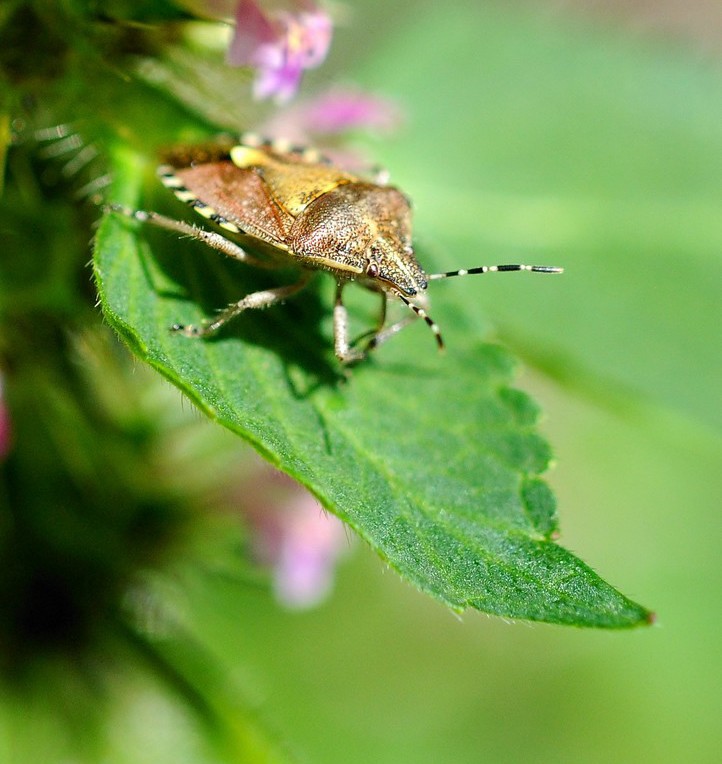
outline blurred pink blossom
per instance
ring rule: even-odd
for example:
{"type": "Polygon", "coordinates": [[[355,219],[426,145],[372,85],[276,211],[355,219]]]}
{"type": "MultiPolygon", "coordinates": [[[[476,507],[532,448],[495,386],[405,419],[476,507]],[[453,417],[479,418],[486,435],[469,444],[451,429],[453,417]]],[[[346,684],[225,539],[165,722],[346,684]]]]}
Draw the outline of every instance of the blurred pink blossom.
{"type": "Polygon", "coordinates": [[[335,86],[312,97],[298,102],[275,113],[262,128],[263,134],[272,137],[281,137],[300,143],[315,143],[318,137],[337,135],[349,131],[359,129],[388,133],[397,128],[402,121],[401,111],[395,103],[387,99],[363,91],[357,88],[335,86]]]}
{"type": "Polygon", "coordinates": [[[257,99],[273,98],[280,103],[290,100],[298,90],[303,73],[307,69],[316,68],[324,61],[330,45],[333,28],[330,16],[309,0],[302,2],[298,0],[294,3],[295,12],[281,10],[266,12],[253,0],[238,0],[235,11],[235,32],[228,53],[228,61],[231,65],[252,67],[257,70],[253,93],[257,99]]]}
{"type": "Polygon", "coordinates": [[[348,549],[349,541],[343,523],[335,517],[326,513],[318,502],[308,491],[280,472],[271,471],[264,467],[245,488],[253,487],[252,495],[246,495],[244,503],[248,520],[252,529],[255,554],[261,563],[270,566],[273,572],[273,586],[276,597],[286,607],[297,609],[310,608],[322,602],[331,591],[336,565],[340,556],[348,549]]]}
{"type": "Polygon", "coordinates": [[[397,104],[385,98],[364,92],[357,88],[336,86],[308,99],[301,100],[277,111],[264,123],[256,129],[263,135],[270,138],[282,138],[301,145],[323,146],[323,154],[345,170],[380,179],[386,176],[357,149],[339,146],[337,138],[350,130],[362,130],[389,133],[396,129],[403,121],[403,114],[397,104]]]}

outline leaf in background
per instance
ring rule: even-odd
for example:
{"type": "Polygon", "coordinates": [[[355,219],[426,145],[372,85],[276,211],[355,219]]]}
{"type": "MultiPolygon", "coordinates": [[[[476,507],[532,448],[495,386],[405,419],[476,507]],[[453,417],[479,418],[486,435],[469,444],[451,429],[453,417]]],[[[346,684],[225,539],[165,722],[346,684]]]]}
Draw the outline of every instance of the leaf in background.
{"type": "Polygon", "coordinates": [[[478,283],[454,284],[456,299],[470,301],[469,312],[482,322],[486,313],[523,354],[565,384],[595,396],[604,388],[613,400],[617,391],[632,392],[719,433],[722,426],[722,406],[710,406],[709,390],[722,376],[722,353],[709,351],[719,346],[722,227],[719,211],[722,194],[722,108],[719,66],[683,48],[601,28],[544,8],[458,2],[455,11],[431,1],[407,16],[404,24],[387,24],[377,35],[373,49],[354,65],[357,78],[365,85],[403,96],[412,128],[398,140],[376,145],[375,151],[414,200],[418,235],[432,237],[443,267],[465,267],[487,262],[546,261],[567,267],[562,284],[542,285],[531,279],[497,282],[477,301],[478,283]]]}
{"type": "MultiPolygon", "coordinates": [[[[579,560],[549,540],[556,526],[554,498],[538,476],[549,466],[550,448],[535,432],[537,409],[527,396],[508,387],[515,365],[505,350],[479,342],[464,304],[444,313],[457,316],[447,333],[451,350],[441,358],[428,332],[421,322],[381,349],[374,361],[357,367],[347,382],[340,378],[330,350],[330,279],[318,278],[319,284],[283,306],[240,317],[217,338],[197,342],[167,331],[174,322],[191,323],[272,278],[162,232],[143,230],[116,214],[105,217],[96,238],[95,271],[105,316],[137,353],[187,393],[206,413],[251,442],[270,461],[309,488],[325,506],[351,525],[382,557],[412,583],[456,609],[471,607],[502,616],[586,626],[625,627],[645,622],[650,614],[615,591],[579,560]]],[[[114,200],[136,207],[144,169],[141,157],[118,145],[109,149],[115,177],[114,200]]]]}

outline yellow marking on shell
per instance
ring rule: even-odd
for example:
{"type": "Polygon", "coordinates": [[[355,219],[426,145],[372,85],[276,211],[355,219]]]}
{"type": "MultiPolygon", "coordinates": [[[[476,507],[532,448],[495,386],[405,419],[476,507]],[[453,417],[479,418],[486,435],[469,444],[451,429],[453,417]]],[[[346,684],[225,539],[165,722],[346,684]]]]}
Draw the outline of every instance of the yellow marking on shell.
{"type": "Polygon", "coordinates": [[[241,229],[235,224],[225,220],[221,221],[218,221],[218,225],[223,228],[231,232],[236,233],[240,233],[241,229]]]}
{"type": "Polygon", "coordinates": [[[252,167],[262,167],[272,161],[268,155],[259,146],[239,145],[234,146],[230,151],[230,156],[233,163],[238,167],[242,169],[246,169],[252,167]]]}
{"type": "Polygon", "coordinates": [[[218,214],[215,209],[207,205],[203,204],[202,205],[198,205],[194,208],[199,214],[208,219],[212,218],[218,214]]]}
{"type": "Polygon", "coordinates": [[[311,148],[307,148],[302,151],[301,155],[304,160],[311,163],[316,163],[321,162],[323,158],[321,154],[317,149],[311,148]]]}
{"type": "Polygon", "coordinates": [[[166,188],[173,189],[182,188],[183,184],[181,180],[177,176],[173,175],[161,175],[161,181],[166,188]]]}
{"type": "MultiPolygon", "coordinates": [[[[238,149],[249,148],[254,149],[269,150],[276,154],[291,154],[298,157],[304,161],[311,164],[324,162],[324,158],[321,152],[317,149],[313,147],[306,147],[300,148],[287,138],[281,137],[273,139],[265,139],[260,135],[253,133],[244,133],[240,138],[238,149]]],[[[256,157],[252,157],[251,163],[255,162],[256,157]]],[[[239,151],[239,157],[243,153],[239,151]]]]}
{"type": "Polygon", "coordinates": [[[271,141],[270,148],[277,153],[283,154],[289,152],[292,147],[292,143],[288,139],[282,138],[278,138],[271,141]]]}
{"type": "Polygon", "coordinates": [[[181,189],[176,189],[174,193],[179,200],[187,203],[195,200],[196,198],[195,194],[191,192],[186,189],[180,188],[181,189]]]}

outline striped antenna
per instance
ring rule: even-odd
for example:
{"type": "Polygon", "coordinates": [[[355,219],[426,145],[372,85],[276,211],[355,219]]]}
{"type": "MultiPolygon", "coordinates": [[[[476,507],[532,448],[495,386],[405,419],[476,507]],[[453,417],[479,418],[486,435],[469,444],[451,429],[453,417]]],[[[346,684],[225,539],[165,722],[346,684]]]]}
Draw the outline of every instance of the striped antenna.
{"type": "MultiPolygon", "coordinates": [[[[506,264],[504,265],[482,266],[469,269],[461,269],[453,271],[428,275],[427,280],[437,280],[451,277],[482,274],[492,272],[519,271],[528,271],[542,273],[562,273],[564,268],[553,266],[527,265],[521,264],[506,264]]],[[[424,309],[407,299],[404,295],[397,293],[399,298],[419,317],[424,320],[435,336],[439,349],[444,350],[444,343],[438,326],[431,318],[424,309]]]]}
{"type": "Polygon", "coordinates": [[[430,280],[435,280],[458,276],[474,275],[495,272],[528,271],[542,273],[562,273],[564,268],[552,266],[513,264],[508,264],[504,265],[482,266],[469,269],[463,269],[442,273],[432,274],[426,277],[430,280]]]}

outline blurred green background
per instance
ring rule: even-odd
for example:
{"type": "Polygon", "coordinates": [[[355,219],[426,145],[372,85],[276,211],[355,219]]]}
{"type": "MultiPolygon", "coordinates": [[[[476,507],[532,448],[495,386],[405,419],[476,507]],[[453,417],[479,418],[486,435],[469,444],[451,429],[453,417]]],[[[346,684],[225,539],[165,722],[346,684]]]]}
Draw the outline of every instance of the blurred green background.
{"type": "MultiPolygon", "coordinates": [[[[563,543],[629,596],[658,611],[657,626],[632,632],[607,633],[509,623],[468,612],[460,618],[408,587],[358,543],[339,568],[335,592],[326,604],[306,613],[285,612],[262,585],[238,572],[234,524],[199,525],[183,556],[148,576],[147,586],[213,670],[176,655],[191,683],[204,688],[196,702],[182,681],[161,682],[158,660],[110,643],[81,674],[105,673],[100,701],[76,678],[77,657],[38,663],[35,688],[3,692],[0,761],[205,762],[242,759],[211,744],[214,728],[203,716],[208,705],[234,719],[234,704],[248,708],[292,759],[313,762],[536,762],[719,761],[722,707],[719,539],[722,488],[720,310],[722,275],[722,82],[715,12],[704,23],[703,4],[691,4],[679,24],[664,3],[657,14],[604,3],[419,3],[350,5],[327,67],[308,80],[311,87],[335,75],[399,101],[407,118],[398,134],[365,142],[414,201],[418,235],[429,251],[453,252],[459,267],[529,259],[566,266],[563,282],[551,293],[528,278],[439,285],[434,301],[484,300],[490,321],[478,333],[505,341],[525,362],[519,385],[539,399],[547,415],[543,428],[558,457],[549,479],[559,498],[563,543]]],[[[174,424],[174,456],[205,475],[251,469],[248,449],[177,403],[175,392],[139,369],[130,384],[144,389],[133,404],[174,424]]],[[[155,627],[151,608],[142,607],[150,633],[164,637],[164,619],[155,627]]]]}

